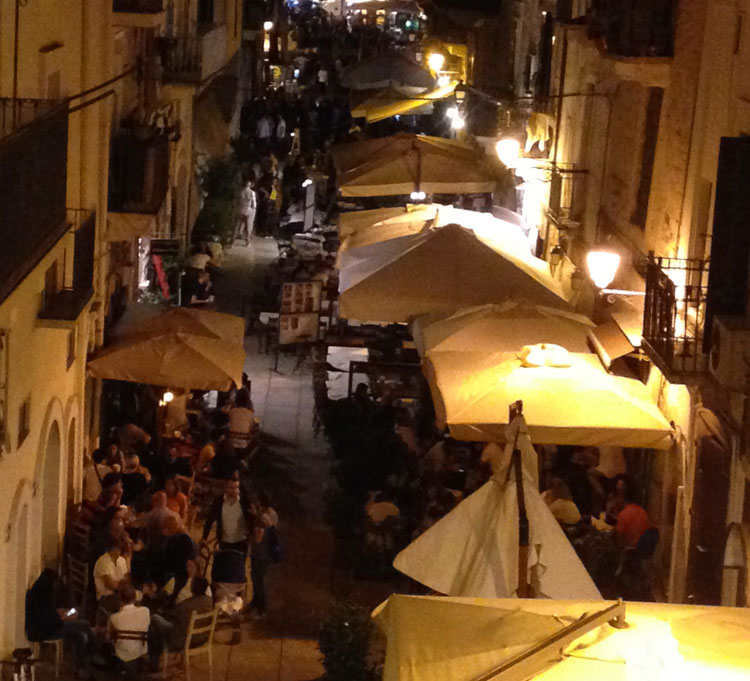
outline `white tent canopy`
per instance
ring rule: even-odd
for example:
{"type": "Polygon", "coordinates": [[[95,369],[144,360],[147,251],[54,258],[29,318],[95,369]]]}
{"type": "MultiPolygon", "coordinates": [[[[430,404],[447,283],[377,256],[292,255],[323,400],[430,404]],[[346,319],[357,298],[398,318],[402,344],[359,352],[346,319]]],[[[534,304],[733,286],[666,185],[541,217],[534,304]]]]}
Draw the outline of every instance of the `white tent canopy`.
{"type": "MultiPolygon", "coordinates": [[[[488,675],[515,656],[529,650],[583,617],[600,611],[610,604],[604,602],[503,599],[496,600],[394,595],[375,610],[374,619],[388,639],[383,681],[475,681],[488,675]]],[[[708,607],[642,603],[627,603],[625,616],[628,628],[618,630],[607,624],[576,640],[565,648],[564,655],[550,647],[547,668],[531,678],[535,681],[603,681],[746,681],[750,676],[750,647],[746,641],[750,628],[750,610],[744,608],[708,607]]],[[[519,677],[500,674],[496,681],[519,677]]]]}
{"type": "Polygon", "coordinates": [[[517,235],[505,230],[490,234],[453,224],[441,228],[376,243],[347,251],[341,258],[339,310],[342,317],[364,321],[403,322],[421,314],[450,311],[462,307],[514,300],[528,300],[555,307],[569,307],[560,284],[552,277],[547,263],[522,250],[517,235]]]}
{"type": "MultiPolygon", "coordinates": [[[[401,572],[436,591],[447,595],[492,598],[515,597],[519,584],[519,500],[514,470],[511,466],[513,443],[506,445],[503,460],[495,470],[493,478],[415,540],[395,557],[394,566],[401,572]]],[[[539,493],[536,478],[536,457],[524,429],[517,440],[523,459],[523,491],[529,527],[528,582],[538,595],[550,598],[572,598],[595,599],[601,597],[594,583],[539,493]]]]}
{"type": "Polygon", "coordinates": [[[588,352],[587,333],[595,327],[587,317],[566,311],[528,303],[515,301],[501,304],[492,304],[466,309],[447,315],[426,315],[416,318],[412,324],[412,333],[419,352],[422,356],[429,351],[496,351],[501,348],[510,349],[543,343],[552,343],[562,346],[571,352],[588,352]]]}
{"type": "Polygon", "coordinates": [[[516,352],[428,352],[423,365],[433,398],[438,426],[448,426],[452,435],[459,440],[502,441],[507,420],[507,405],[522,399],[531,439],[535,444],[638,447],[664,449],[671,447],[673,431],[646,388],[640,381],[607,374],[596,354],[569,354],[571,367],[524,367],[516,352]]]}

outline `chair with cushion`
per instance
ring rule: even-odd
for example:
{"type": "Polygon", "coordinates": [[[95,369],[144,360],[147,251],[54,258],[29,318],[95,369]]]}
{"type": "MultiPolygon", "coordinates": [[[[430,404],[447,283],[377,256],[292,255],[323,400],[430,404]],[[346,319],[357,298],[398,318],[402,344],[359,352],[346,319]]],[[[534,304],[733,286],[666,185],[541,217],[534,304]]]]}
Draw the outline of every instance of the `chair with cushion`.
{"type": "Polygon", "coordinates": [[[165,652],[162,657],[162,671],[164,679],[169,676],[170,662],[183,662],[186,681],[190,681],[191,677],[190,664],[191,658],[206,654],[208,658],[208,680],[213,681],[213,659],[212,648],[218,613],[218,607],[213,610],[205,613],[192,612],[184,647],[180,650],[175,652],[165,652]]]}

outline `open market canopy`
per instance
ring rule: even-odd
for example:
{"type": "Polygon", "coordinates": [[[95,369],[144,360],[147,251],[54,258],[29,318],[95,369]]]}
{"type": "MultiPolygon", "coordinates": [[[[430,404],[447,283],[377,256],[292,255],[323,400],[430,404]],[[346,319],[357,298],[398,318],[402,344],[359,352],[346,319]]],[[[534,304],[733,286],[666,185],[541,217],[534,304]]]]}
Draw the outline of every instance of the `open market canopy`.
{"type": "Polygon", "coordinates": [[[430,193],[457,194],[494,192],[499,177],[482,152],[458,141],[408,133],[400,133],[390,137],[366,140],[337,146],[331,151],[337,173],[337,180],[342,196],[353,197],[408,195],[416,191],[430,193]]]}
{"type": "Polygon", "coordinates": [[[518,238],[503,230],[490,236],[453,224],[444,227],[381,242],[347,251],[341,259],[339,310],[341,317],[371,322],[404,322],[417,315],[454,310],[458,308],[514,300],[527,300],[554,307],[568,308],[561,285],[552,277],[547,263],[520,249],[518,238]]]}
{"type": "Polygon", "coordinates": [[[387,638],[383,681],[475,681],[479,679],[517,681],[521,678],[536,681],[696,681],[708,680],[737,681],[750,679],[750,648],[747,644],[747,633],[750,629],[750,609],[642,603],[625,603],[626,628],[620,629],[604,624],[581,636],[557,645],[551,640],[612,604],[600,601],[479,599],[394,595],[375,610],[374,619],[387,638]],[[543,647],[549,644],[538,658],[537,673],[523,675],[518,663],[543,647]]]}
{"type": "Polygon", "coordinates": [[[431,73],[407,55],[395,52],[382,54],[369,59],[355,63],[342,70],[340,81],[343,87],[356,90],[369,90],[389,87],[402,89],[407,88],[419,91],[430,89],[434,86],[435,80],[431,73]]]}
{"type": "Polygon", "coordinates": [[[351,114],[354,119],[364,117],[368,123],[375,123],[399,115],[424,115],[433,113],[432,104],[436,101],[444,99],[452,95],[457,83],[453,81],[445,85],[419,91],[408,90],[408,91],[390,86],[371,91],[361,91],[358,96],[351,96],[351,114]]]}
{"type": "Polygon", "coordinates": [[[521,399],[531,439],[536,444],[599,446],[607,445],[664,449],[672,444],[672,429],[650,395],[646,386],[636,380],[608,374],[595,354],[573,353],[567,355],[569,366],[524,366],[518,352],[432,352],[427,353],[423,366],[434,402],[438,427],[449,426],[452,436],[460,440],[503,441],[509,404],[521,399]]]}

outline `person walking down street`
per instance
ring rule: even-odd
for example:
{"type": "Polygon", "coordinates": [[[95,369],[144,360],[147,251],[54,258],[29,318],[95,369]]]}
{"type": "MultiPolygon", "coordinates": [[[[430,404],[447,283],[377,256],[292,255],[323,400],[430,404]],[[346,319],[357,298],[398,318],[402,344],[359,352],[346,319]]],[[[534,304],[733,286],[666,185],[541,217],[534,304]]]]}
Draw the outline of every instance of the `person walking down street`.
{"type": "Polygon", "coordinates": [[[250,237],[253,235],[257,204],[256,192],[253,188],[253,181],[251,177],[246,183],[240,195],[239,220],[235,229],[234,240],[244,239],[246,247],[250,242],[250,237]]]}
{"type": "Polygon", "coordinates": [[[276,117],[275,134],[275,147],[276,153],[280,154],[283,157],[287,152],[286,148],[287,146],[287,124],[284,116],[278,113],[276,117]]]}
{"type": "Polygon", "coordinates": [[[269,149],[274,130],[274,122],[270,115],[265,112],[256,123],[256,134],[261,150],[265,152],[269,149]]]}
{"type": "Polygon", "coordinates": [[[203,529],[202,540],[204,544],[209,536],[214,525],[216,525],[216,535],[221,550],[234,550],[239,551],[246,555],[251,531],[254,525],[254,518],[250,504],[242,488],[238,479],[226,480],[223,494],[215,499],[210,508],[203,529]]]}

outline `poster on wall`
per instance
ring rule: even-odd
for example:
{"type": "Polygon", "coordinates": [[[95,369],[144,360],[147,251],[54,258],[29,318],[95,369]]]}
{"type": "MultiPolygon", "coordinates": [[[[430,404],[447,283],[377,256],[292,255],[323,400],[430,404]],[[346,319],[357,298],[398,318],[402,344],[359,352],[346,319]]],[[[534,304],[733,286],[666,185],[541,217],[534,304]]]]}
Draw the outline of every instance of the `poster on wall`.
{"type": "Polygon", "coordinates": [[[298,313],[281,314],[279,320],[279,345],[290,345],[290,344],[311,342],[318,339],[319,319],[320,316],[318,312],[302,312],[298,313]]]}

